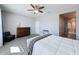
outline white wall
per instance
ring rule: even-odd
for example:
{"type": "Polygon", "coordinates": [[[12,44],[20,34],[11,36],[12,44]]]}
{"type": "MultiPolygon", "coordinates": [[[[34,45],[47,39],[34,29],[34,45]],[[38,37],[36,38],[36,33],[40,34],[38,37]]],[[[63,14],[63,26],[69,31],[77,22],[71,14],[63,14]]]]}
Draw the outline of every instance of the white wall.
{"type": "Polygon", "coordinates": [[[59,15],[65,13],[74,11],[78,12],[78,14],[76,15],[78,18],[76,19],[77,21],[77,28],[76,26],[77,32],[77,36],[79,36],[79,25],[78,27],[79,24],[79,13],[78,10],[79,12],[78,8],[77,10],[78,6],[68,5],[63,5],[60,7],[57,5],[56,4],[54,9],[51,4],[51,9],[50,13],[45,13],[42,17],[38,17],[37,19],[39,22],[39,32],[38,30],[39,34],[42,34],[42,30],[47,29],[49,30],[51,34],[58,35],[59,35],[59,15]],[[57,7],[57,8],[56,9],[56,7],[57,7]]]}
{"type": "Polygon", "coordinates": [[[31,29],[31,34],[34,34],[35,32],[35,20],[33,18],[25,16],[12,13],[7,12],[3,12],[3,31],[5,32],[6,31],[10,31],[12,33],[10,34],[15,34],[16,36],[16,28],[19,26],[26,27],[30,27],[31,29]]]}
{"type": "Polygon", "coordinates": [[[76,37],[79,41],[79,8],[77,12],[76,13],[76,17],[77,15],[76,20],[76,37]]]}
{"type": "Polygon", "coordinates": [[[0,46],[4,45],[3,44],[3,40],[2,29],[2,20],[1,9],[0,10],[0,46]]]}
{"type": "Polygon", "coordinates": [[[39,32],[38,30],[39,34],[43,34],[43,31],[41,30],[50,30],[48,31],[52,34],[58,35],[59,34],[58,30],[59,32],[59,24],[58,26],[59,22],[58,24],[59,20],[57,18],[59,17],[55,15],[57,14],[50,14],[43,16],[39,18],[37,18],[37,19],[39,23],[39,32]]]}

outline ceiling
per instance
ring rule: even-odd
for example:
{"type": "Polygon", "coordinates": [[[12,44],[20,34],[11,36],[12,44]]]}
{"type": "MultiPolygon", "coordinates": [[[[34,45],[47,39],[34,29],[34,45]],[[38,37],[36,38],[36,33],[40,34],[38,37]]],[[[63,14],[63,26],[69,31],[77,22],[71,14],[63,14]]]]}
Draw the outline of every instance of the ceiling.
{"type": "MultiPolygon", "coordinates": [[[[27,9],[31,9],[33,8],[29,5],[31,4],[1,4],[0,6],[4,12],[5,11],[10,12],[23,15],[33,17],[41,16],[47,14],[52,13],[53,14],[55,12],[61,12],[61,9],[63,13],[64,9],[67,9],[71,7],[72,8],[73,7],[77,8],[76,7],[78,8],[79,5],[75,4],[76,5],[69,5],[65,4],[67,5],[63,4],[65,5],[61,4],[60,5],[58,4],[41,4],[44,5],[45,9],[44,7],[43,11],[44,9],[44,13],[40,13],[36,15],[32,12],[34,11],[27,11],[27,9]]],[[[74,9],[73,8],[73,10],[74,10],[74,9]]]]}

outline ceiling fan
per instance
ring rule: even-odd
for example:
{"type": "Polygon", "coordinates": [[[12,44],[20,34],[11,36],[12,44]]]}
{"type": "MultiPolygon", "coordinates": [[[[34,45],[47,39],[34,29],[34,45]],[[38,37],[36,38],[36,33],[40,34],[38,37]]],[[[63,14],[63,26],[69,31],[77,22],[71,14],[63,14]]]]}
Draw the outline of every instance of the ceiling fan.
{"type": "Polygon", "coordinates": [[[41,13],[43,13],[42,9],[45,7],[38,4],[32,5],[34,4],[30,4],[30,6],[34,9],[28,9],[28,11],[34,11],[34,14],[41,13]]]}

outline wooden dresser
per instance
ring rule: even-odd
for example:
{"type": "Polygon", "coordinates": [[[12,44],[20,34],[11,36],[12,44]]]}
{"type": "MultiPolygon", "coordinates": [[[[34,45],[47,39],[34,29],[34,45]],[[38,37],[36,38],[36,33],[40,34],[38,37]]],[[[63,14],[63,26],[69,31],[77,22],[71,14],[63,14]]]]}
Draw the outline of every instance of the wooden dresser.
{"type": "Polygon", "coordinates": [[[30,27],[18,27],[17,30],[17,38],[20,37],[22,37],[30,35],[30,27]]]}

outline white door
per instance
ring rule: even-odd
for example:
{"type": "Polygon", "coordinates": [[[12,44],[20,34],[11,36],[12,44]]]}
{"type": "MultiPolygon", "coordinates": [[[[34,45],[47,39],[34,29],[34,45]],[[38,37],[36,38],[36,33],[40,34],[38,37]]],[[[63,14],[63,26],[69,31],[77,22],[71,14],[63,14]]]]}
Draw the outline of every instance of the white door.
{"type": "Polygon", "coordinates": [[[1,12],[1,8],[0,10],[0,48],[3,44],[3,40],[2,29],[2,21],[1,12]]]}

